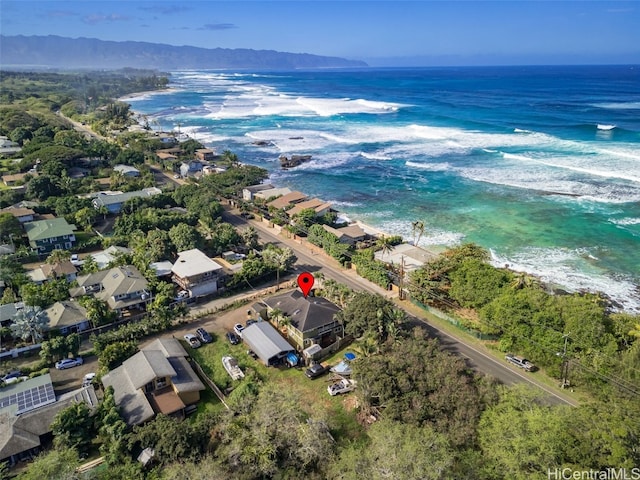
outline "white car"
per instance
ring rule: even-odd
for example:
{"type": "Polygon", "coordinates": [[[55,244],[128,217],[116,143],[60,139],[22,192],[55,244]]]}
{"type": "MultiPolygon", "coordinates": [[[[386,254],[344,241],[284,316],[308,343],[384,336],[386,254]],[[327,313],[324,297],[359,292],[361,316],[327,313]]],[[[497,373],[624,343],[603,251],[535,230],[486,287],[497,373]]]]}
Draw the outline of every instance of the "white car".
{"type": "Polygon", "coordinates": [[[353,391],[355,388],[355,381],[348,379],[343,379],[338,382],[330,385],[327,387],[328,393],[332,396],[353,391]]]}
{"type": "Polygon", "coordinates": [[[245,327],[242,324],[238,323],[234,325],[234,330],[237,335],[241,338],[242,338],[242,331],[243,331],[245,327]]]}
{"type": "Polygon", "coordinates": [[[55,363],[55,368],[59,370],[68,369],[66,368],[71,368],[82,365],[84,360],[80,357],[76,357],[78,358],[69,358],[61,360],[55,363]]]}
{"type": "Polygon", "coordinates": [[[85,375],[84,374],[82,386],[85,387],[91,385],[96,375],[96,373],[94,372],[92,372],[85,375]]]}
{"type": "Polygon", "coordinates": [[[201,343],[195,334],[185,334],[184,337],[187,342],[191,348],[199,348],[201,345],[201,343]]]}

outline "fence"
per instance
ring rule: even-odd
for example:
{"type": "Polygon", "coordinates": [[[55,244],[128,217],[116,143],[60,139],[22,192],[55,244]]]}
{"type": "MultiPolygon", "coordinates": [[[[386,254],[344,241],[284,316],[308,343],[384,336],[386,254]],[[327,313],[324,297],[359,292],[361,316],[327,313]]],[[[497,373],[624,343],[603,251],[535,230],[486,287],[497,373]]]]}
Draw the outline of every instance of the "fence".
{"type": "Polygon", "coordinates": [[[196,370],[199,375],[211,389],[216,395],[220,400],[223,405],[229,410],[230,408],[225,400],[226,397],[213,381],[206,375],[201,367],[195,359],[189,358],[190,363],[194,366],[196,370]]]}
{"type": "Polygon", "coordinates": [[[0,353],[0,360],[10,358],[18,358],[22,354],[26,352],[30,352],[40,350],[41,346],[40,344],[34,344],[36,345],[31,345],[23,347],[15,348],[5,352],[0,353]]]}

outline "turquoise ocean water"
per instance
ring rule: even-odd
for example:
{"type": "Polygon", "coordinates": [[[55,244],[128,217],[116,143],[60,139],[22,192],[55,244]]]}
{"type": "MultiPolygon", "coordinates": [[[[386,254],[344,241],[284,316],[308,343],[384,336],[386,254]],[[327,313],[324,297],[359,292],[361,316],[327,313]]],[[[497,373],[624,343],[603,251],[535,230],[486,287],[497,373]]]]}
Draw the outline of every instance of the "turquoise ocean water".
{"type": "Polygon", "coordinates": [[[290,187],[332,202],[338,210],[390,233],[412,240],[411,221],[422,220],[427,228],[419,243],[424,246],[448,246],[470,240],[492,251],[493,263],[536,274],[570,290],[603,291],[632,311],[640,310],[640,66],[586,67],[531,67],[372,69],[346,71],[247,72],[185,71],[172,73],[170,91],[127,98],[134,111],[145,114],[152,128],[181,131],[219,151],[232,150],[243,162],[268,168],[273,184],[290,187]],[[280,170],[279,155],[310,154],[313,160],[293,170],[280,170]]]}

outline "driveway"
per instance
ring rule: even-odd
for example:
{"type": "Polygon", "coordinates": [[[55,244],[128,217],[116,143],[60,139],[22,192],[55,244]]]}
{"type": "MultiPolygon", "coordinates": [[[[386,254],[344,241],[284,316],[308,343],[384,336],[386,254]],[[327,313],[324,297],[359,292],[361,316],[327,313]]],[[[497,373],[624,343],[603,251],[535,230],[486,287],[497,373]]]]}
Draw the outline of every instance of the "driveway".
{"type": "Polygon", "coordinates": [[[78,389],[82,386],[82,381],[85,374],[92,372],[96,372],[98,368],[98,362],[96,356],[83,357],[84,362],[83,365],[63,370],[58,370],[53,367],[50,369],[50,373],[54,389],[57,395],[78,389]]]}

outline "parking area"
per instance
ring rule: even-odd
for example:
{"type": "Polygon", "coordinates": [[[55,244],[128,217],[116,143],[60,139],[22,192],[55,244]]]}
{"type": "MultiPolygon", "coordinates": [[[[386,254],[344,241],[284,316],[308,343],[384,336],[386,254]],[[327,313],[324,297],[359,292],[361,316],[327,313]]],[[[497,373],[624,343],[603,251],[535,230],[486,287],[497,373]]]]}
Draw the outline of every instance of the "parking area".
{"type": "Polygon", "coordinates": [[[53,367],[51,368],[50,373],[56,394],[60,394],[75,390],[82,386],[82,380],[85,374],[92,372],[96,372],[98,368],[97,356],[91,356],[83,358],[84,361],[82,365],[75,367],[62,370],[58,370],[53,367]]]}

